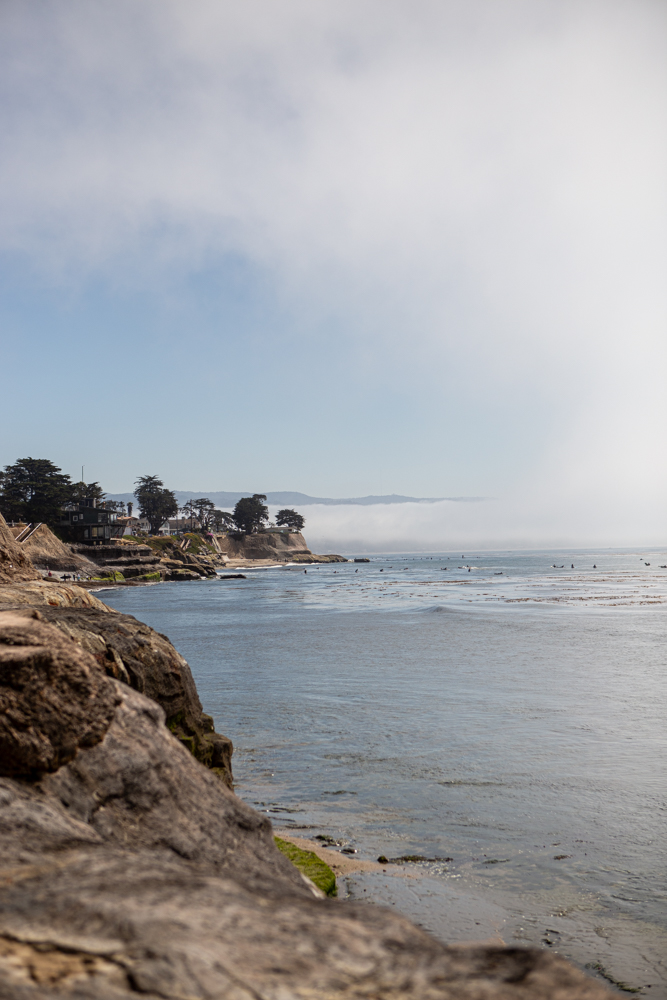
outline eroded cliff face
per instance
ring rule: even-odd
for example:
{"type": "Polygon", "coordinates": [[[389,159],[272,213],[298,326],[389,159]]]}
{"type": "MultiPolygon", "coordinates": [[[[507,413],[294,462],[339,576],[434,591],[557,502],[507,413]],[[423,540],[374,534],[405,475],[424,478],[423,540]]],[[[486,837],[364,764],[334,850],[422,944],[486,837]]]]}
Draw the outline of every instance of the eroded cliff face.
{"type": "Polygon", "coordinates": [[[347,561],[340,555],[317,555],[310,552],[303,534],[295,532],[260,532],[256,534],[240,536],[217,535],[216,538],[221,552],[233,561],[246,560],[260,560],[276,562],[302,562],[306,563],[347,561]]]}
{"type": "Polygon", "coordinates": [[[30,616],[40,611],[0,612],[0,697],[11,700],[12,717],[3,734],[5,752],[0,757],[0,997],[16,1000],[62,999],[129,1000],[139,993],[158,998],[215,998],[219,1000],[362,1000],[604,1000],[608,992],[555,956],[537,951],[498,948],[448,949],[392,911],[320,898],[274,845],[270,823],[238,799],[168,731],[160,705],[107,674],[99,660],[55,625],[30,616]],[[61,703],[73,706],[59,733],[53,728],[53,713],[61,703]],[[56,747],[35,766],[33,746],[56,747]],[[25,758],[25,766],[6,765],[25,758]]]}
{"type": "MultiPolygon", "coordinates": [[[[94,563],[84,554],[76,553],[71,545],[63,542],[52,532],[46,524],[42,524],[21,544],[21,548],[38,570],[51,570],[69,572],[79,572],[85,575],[94,575],[96,568],[94,563]]],[[[20,530],[15,528],[11,530],[16,536],[20,530]]]]}
{"type": "Polygon", "coordinates": [[[15,540],[12,532],[0,513],[0,584],[40,579],[40,575],[34,567],[26,554],[15,540]]]}
{"type": "Polygon", "coordinates": [[[232,558],[265,559],[288,559],[296,554],[311,554],[305,539],[301,533],[282,532],[278,533],[261,533],[239,536],[225,535],[217,535],[216,538],[222,553],[232,558]]]}

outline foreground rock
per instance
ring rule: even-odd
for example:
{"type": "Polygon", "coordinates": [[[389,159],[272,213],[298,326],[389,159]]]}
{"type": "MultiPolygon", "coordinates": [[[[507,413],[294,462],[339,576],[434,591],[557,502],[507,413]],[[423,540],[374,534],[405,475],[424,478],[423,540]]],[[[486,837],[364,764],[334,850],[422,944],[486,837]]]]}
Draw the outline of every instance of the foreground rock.
{"type": "Polygon", "coordinates": [[[26,582],[0,586],[0,610],[18,607],[84,607],[95,608],[106,613],[115,614],[114,610],[105,605],[94,596],[83,588],[75,585],[49,581],[40,578],[26,582]]]}
{"type": "Polygon", "coordinates": [[[168,639],[133,617],[116,612],[83,588],[41,581],[0,588],[0,608],[23,614],[26,621],[31,620],[35,608],[40,620],[56,626],[60,633],[93,656],[104,673],[121,681],[156,701],[165,713],[167,727],[201,763],[214,771],[228,786],[232,788],[232,741],[215,731],[213,719],[204,713],[188,663],[177,651],[168,639]]]}
{"type": "Polygon", "coordinates": [[[56,753],[28,778],[8,772],[5,760],[20,757],[26,738],[19,728],[6,732],[7,755],[0,756],[0,957],[0,997],[15,1000],[55,1000],[62,997],[128,1000],[139,993],[156,998],[216,998],[220,1000],[305,1000],[343,998],[486,1000],[602,1000],[608,992],[561,960],[544,952],[499,948],[448,949],[392,911],[321,899],[274,845],[269,821],[249,808],[192,757],[164,725],[164,713],[155,702],[105,674],[97,659],[47,622],[29,618],[27,612],[0,614],[0,674],[14,693],[14,710],[28,720],[31,740],[53,740],[50,698],[33,698],[30,686],[13,687],[10,680],[27,670],[40,691],[48,692],[54,677],[59,697],[81,709],[89,700],[96,727],[94,738],[68,724],[71,760],[61,766],[56,753]],[[69,655],[72,672],[62,669],[69,655]]]}
{"type": "MultiPolygon", "coordinates": [[[[2,774],[29,778],[57,770],[75,757],[79,748],[92,746],[100,742],[109,727],[119,699],[113,685],[81,649],[73,648],[72,643],[40,621],[26,621],[25,615],[6,613],[2,615],[2,645],[0,649],[0,755],[2,774]]],[[[37,611],[30,615],[41,617],[37,611]]]]}

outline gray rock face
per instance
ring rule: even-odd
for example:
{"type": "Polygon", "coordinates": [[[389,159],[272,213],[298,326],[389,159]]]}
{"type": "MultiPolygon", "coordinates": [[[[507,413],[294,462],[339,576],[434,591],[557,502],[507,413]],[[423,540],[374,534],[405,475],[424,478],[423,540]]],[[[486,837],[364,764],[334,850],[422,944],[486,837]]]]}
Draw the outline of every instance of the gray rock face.
{"type": "MultiPolygon", "coordinates": [[[[273,844],[270,822],[235,797],[212,773],[200,765],[164,725],[163,709],[144,695],[107,676],[97,659],[52,625],[1,613],[9,649],[29,660],[33,646],[20,643],[20,630],[54,646],[63,665],[68,650],[74,678],[85,668],[89,681],[113,696],[114,712],[100,741],[91,747],[79,741],[75,757],[56,771],[33,780],[0,777],[0,999],[5,1000],[127,1000],[140,994],[167,1000],[313,1000],[374,999],[389,1000],[602,1000],[608,992],[552,954],[518,949],[447,949],[394,912],[319,898],[273,844]]],[[[24,685],[16,701],[28,713],[33,693],[24,685]]]]}
{"type": "Polygon", "coordinates": [[[114,686],[82,650],[40,621],[4,612],[0,617],[0,775],[33,775],[56,770],[75,756],[79,747],[92,746],[100,741],[108,729],[118,700],[114,686]]]}
{"type": "MultiPolygon", "coordinates": [[[[82,607],[53,606],[44,602],[38,605],[41,618],[57,627],[59,631],[93,656],[106,674],[124,682],[158,703],[164,711],[167,725],[196,758],[213,770],[228,786],[232,788],[232,741],[215,731],[212,718],[204,713],[188,663],[177,651],[168,639],[131,616],[117,613],[92,597],[92,606],[82,607]]],[[[89,599],[92,595],[78,588],[69,588],[89,599]]],[[[21,613],[21,605],[15,605],[17,612],[21,613]]]]}

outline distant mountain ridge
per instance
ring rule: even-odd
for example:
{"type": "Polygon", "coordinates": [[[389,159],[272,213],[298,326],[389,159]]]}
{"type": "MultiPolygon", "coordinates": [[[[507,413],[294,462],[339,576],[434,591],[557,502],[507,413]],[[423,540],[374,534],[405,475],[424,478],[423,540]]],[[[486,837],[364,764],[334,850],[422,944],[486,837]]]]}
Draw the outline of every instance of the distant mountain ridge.
{"type": "MultiPolygon", "coordinates": [[[[480,502],[490,499],[486,497],[456,497],[418,498],[394,494],[378,496],[372,495],[364,497],[336,499],[310,496],[299,492],[284,491],[266,493],[267,503],[271,505],[286,506],[298,505],[302,506],[318,504],[325,505],[366,505],[412,503],[432,503],[444,501],[459,502],[480,502]]],[[[180,505],[185,504],[188,500],[206,496],[219,508],[233,507],[240,498],[252,496],[252,491],[238,492],[212,491],[175,491],[175,495],[180,505]]],[[[135,502],[133,493],[122,493],[118,494],[107,494],[108,499],[126,502],[135,502]]]]}

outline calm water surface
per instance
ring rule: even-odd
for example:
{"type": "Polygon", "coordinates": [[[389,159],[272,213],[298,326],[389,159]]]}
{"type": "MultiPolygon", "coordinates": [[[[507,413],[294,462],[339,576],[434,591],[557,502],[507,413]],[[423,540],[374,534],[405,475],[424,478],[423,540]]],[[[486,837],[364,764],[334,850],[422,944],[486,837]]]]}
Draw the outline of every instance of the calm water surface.
{"type": "MultiPolygon", "coordinates": [[[[166,633],[191,664],[203,705],[235,745],[234,766],[238,795],[302,835],[328,834],[368,858],[414,854],[453,859],[421,865],[432,895],[455,885],[503,907],[502,936],[558,948],[578,961],[610,961],[661,997],[667,948],[667,896],[665,822],[667,807],[667,585],[666,552],[572,552],[374,556],[370,563],[246,570],[246,581],[183,583],[104,591],[103,600],[166,633]]],[[[438,934],[437,899],[424,924],[438,934]]]]}

